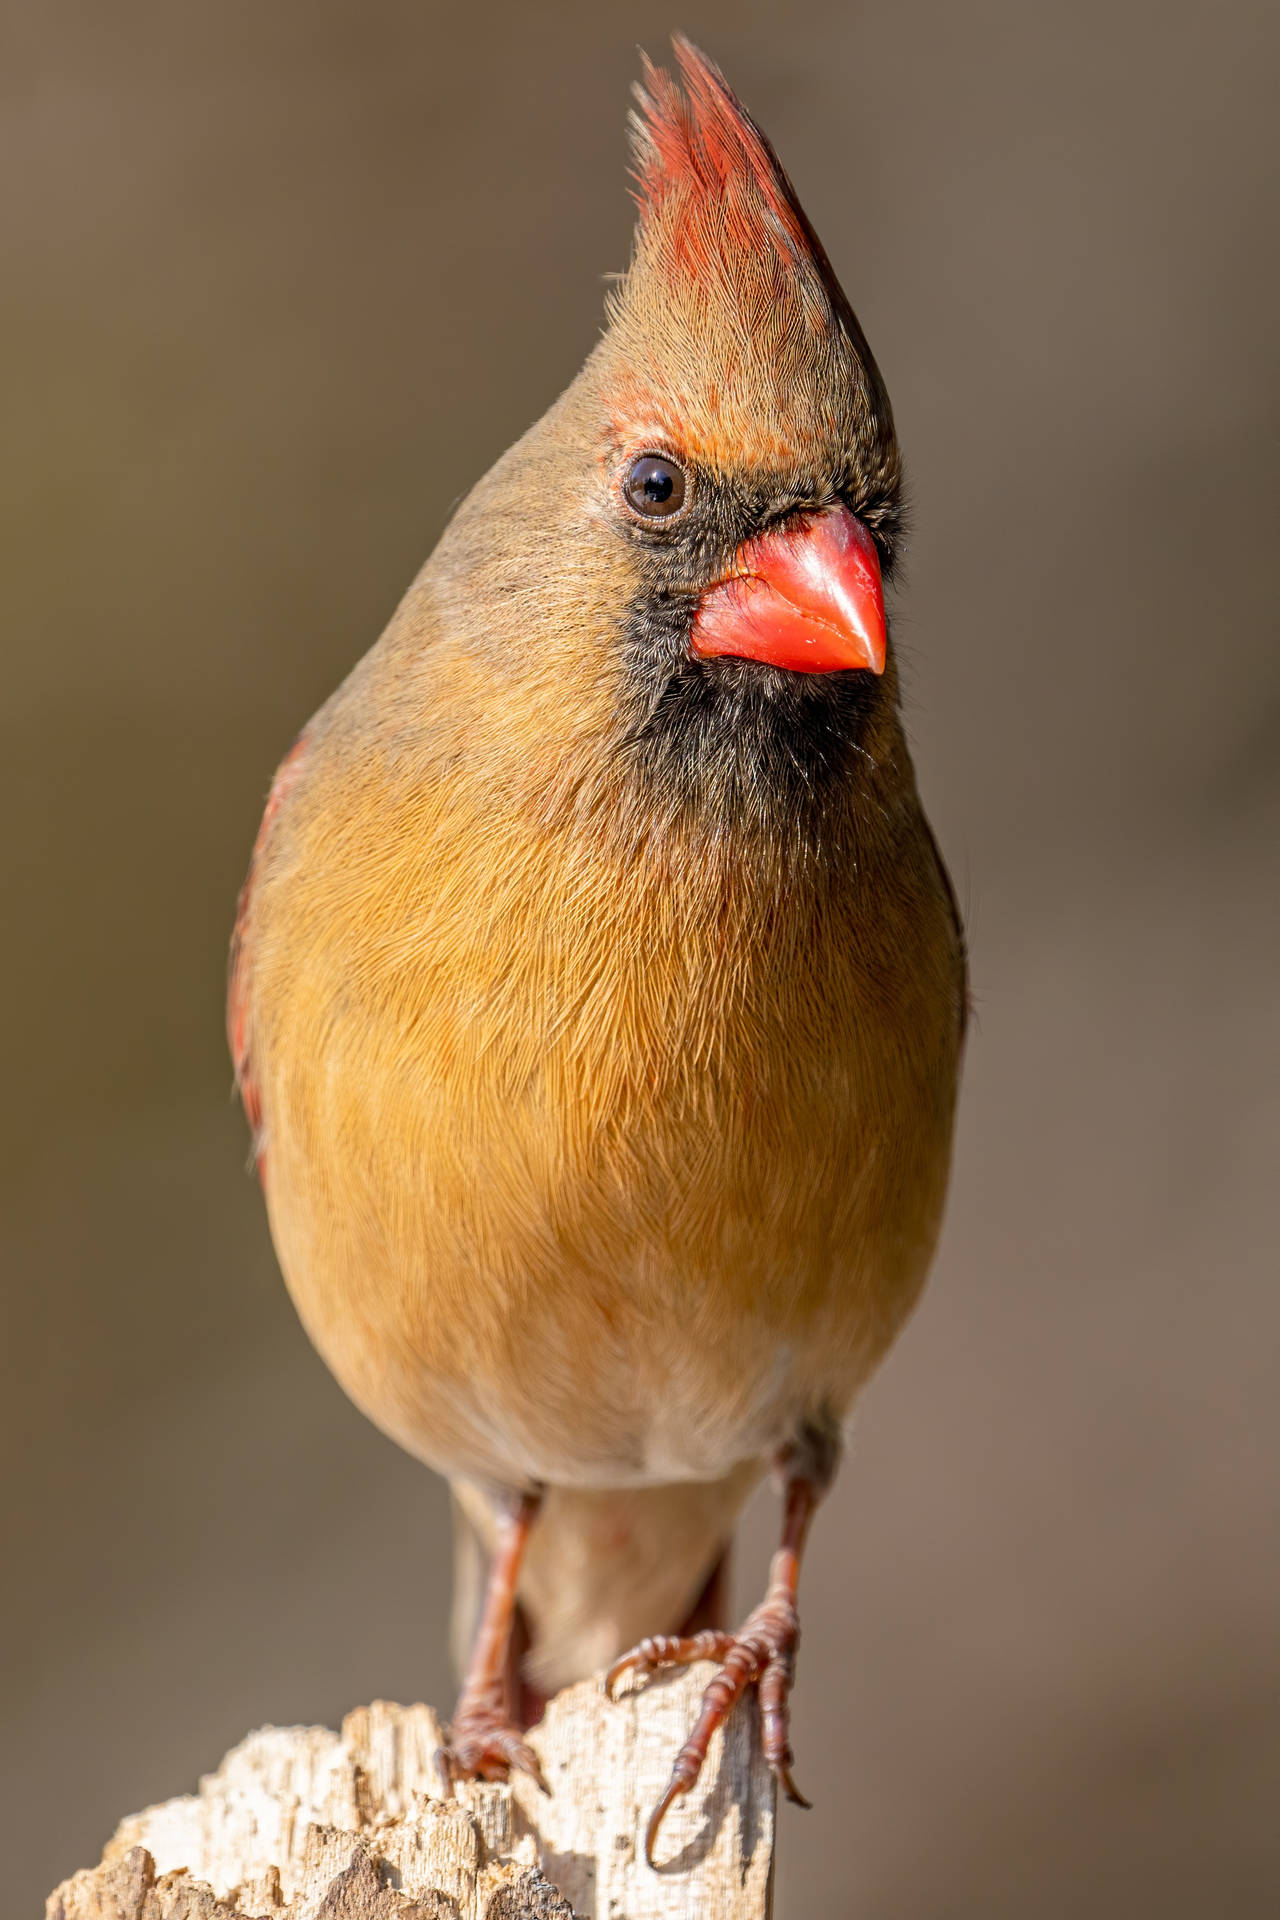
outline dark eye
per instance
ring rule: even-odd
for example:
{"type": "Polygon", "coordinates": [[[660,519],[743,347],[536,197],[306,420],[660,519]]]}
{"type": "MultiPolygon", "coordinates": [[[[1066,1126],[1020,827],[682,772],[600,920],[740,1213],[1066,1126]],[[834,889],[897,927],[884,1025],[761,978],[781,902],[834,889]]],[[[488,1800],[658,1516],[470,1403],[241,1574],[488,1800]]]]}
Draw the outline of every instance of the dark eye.
{"type": "Polygon", "coordinates": [[[680,510],[686,498],[686,478],[682,468],[665,455],[646,454],[634,461],[627,475],[623,490],[628,503],[637,513],[650,518],[669,517],[680,510]]]}

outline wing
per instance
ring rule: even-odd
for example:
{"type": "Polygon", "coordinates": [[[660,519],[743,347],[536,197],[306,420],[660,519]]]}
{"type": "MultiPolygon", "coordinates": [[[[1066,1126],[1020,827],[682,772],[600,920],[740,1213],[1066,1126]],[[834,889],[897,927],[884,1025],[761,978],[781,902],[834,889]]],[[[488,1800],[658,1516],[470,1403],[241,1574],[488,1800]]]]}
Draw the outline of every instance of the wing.
{"type": "Polygon", "coordinates": [[[954,887],[935,835],[927,817],[923,816],[926,832],[941,883],[950,908],[956,943],[958,975],[958,1002],[959,1036],[962,1045],[966,1035],[972,1004],[970,994],[967,942],[964,925],[954,887]]]}
{"type": "Polygon", "coordinates": [[[261,1099],[253,1068],[252,1049],[252,909],[255,878],[279,811],[301,770],[308,735],[304,729],[276,772],[252,851],[248,871],[239,894],[228,962],[227,1031],[237,1088],[251,1131],[253,1160],[261,1180],[265,1178],[265,1153],[261,1099]]]}

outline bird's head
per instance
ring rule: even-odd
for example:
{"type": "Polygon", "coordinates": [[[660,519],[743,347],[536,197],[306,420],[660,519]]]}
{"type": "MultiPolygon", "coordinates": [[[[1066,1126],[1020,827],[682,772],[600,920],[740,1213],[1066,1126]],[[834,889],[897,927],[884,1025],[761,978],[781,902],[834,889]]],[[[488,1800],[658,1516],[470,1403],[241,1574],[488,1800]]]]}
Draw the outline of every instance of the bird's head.
{"type": "Polygon", "coordinates": [[[631,123],[638,218],[632,264],[610,293],[605,333],[570,390],[492,472],[460,514],[454,541],[524,622],[533,654],[559,672],[572,648],[605,662],[619,754],[676,792],[731,806],[779,787],[813,788],[846,768],[876,716],[897,702],[887,648],[882,579],[892,567],[900,529],[901,464],[886,388],[853,312],[771,146],[711,63],[686,41],[675,41],[681,83],[647,62],[631,123]]]}

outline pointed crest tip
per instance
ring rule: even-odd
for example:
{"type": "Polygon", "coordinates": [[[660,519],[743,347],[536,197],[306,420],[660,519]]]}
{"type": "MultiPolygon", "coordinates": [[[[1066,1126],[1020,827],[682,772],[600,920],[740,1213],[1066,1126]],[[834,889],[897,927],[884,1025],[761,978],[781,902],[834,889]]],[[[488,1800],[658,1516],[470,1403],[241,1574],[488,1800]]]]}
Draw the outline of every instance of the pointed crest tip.
{"type": "Polygon", "coordinates": [[[768,240],[794,257],[810,254],[811,230],[788,179],[769,142],[712,61],[680,33],[672,37],[678,78],[642,54],[642,79],[634,88],[636,107],[632,115],[633,173],[643,226],[662,219],[677,197],[687,218],[695,219],[719,208],[726,209],[726,229],[745,249],[768,240]]]}

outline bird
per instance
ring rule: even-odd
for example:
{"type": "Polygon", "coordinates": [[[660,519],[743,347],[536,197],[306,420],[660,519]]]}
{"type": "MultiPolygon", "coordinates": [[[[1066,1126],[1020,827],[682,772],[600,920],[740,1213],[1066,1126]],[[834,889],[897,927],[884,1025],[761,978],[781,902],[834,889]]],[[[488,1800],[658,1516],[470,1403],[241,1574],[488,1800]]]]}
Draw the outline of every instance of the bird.
{"type": "Polygon", "coordinates": [[[645,61],[630,122],[636,225],[630,266],[610,285],[601,335],[571,385],[466,495],[381,637],[303,730],[275,777],[237,910],[229,973],[228,1034],[279,1264],[305,1330],[350,1398],[383,1432],[451,1483],[459,1540],[455,1635],[463,1682],[441,1756],[446,1781],[539,1771],[528,1722],[556,1688],[607,1668],[609,1692],[704,1657],[717,1666],[644,1838],[650,1865],[665,1812],[699,1777],[714,1732],[747,1694],[757,1697],[764,1755],[782,1790],[798,1801],[789,1725],[802,1553],[858,1395],[920,1296],[943,1216],[968,999],[964,935],[953,889],[916,789],[884,603],[903,542],[903,466],[886,386],[853,310],[773,148],[712,61],[680,36],[670,70],[645,61]],[[724,1564],[744,1501],[771,1470],[781,1491],[781,1525],[764,1598],[736,1628],[727,1624],[724,1564]]]}

